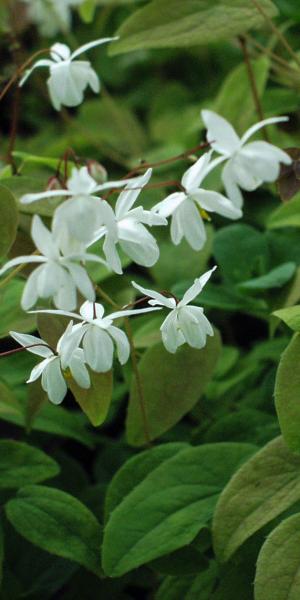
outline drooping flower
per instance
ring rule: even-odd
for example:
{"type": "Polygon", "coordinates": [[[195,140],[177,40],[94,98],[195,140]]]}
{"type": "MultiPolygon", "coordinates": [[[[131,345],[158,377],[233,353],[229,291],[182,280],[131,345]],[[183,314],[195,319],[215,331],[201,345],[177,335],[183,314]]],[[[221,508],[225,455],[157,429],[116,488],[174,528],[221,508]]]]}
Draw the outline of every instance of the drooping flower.
{"type": "Polygon", "coordinates": [[[94,254],[82,253],[65,255],[61,253],[58,245],[53,235],[45,226],[39,216],[35,215],[32,221],[31,236],[41,255],[19,256],[7,262],[0,270],[0,275],[15,266],[28,263],[42,263],[28,277],[22,296],[21,305],[24,310],[31,308],[39,298],[53,298],[55,306],[61,309],[72,310],[76,308],[77,302],[77,288],[84,297],[92,301],[95,299],[95,291],[86,271],[78,262],[83,261],[90,261],[105,264],[104,260],[94,254]]]}
{"type": "Polygon", "coordinates": [[[73,250],[77,251],[81,251],[91,243],[100,227],[105,224],[108,226],[114,222],[114,215],[113,211],[107,202],[96,195],[99,192],[114,188],[124,187],[129,180],[108,181],[99,185],[88,172],[88,168],[85,166],[80,168],[73,167],[71,176],[66,183],[66,189],[58,190],[49,190],[41,193],[25,194],[21,199],[21,203],[25,204],[29,204],[38,200],[59,197],[64,197],[68,199],[56,208],[53,219],[52,228],[54,236],[59,243],[62,250],[66,252],[73,250]]]}
{"type": "Polygon", "coordinates": [[[69,352],[75,350],[82,341],[85,362],[89,365],[91,369],[97,372],[107,372],[112,368],[114,349],[115,344],[119,361],[122,365],[127,362],[130,352],[130,345],[126,334],[119,328],[113,325],[113,321],[118,318],[150,312],[154,310],[160,310],[157,308],[150,308],[127,310],[121,310],[104,316],[104,309],[103,304],[87,301],[80,307],[79,314],[66,311],[56,310],[42,310],[33,312],[38,312],[64,315],[81,322],[73,328],[74,334],[73,341],[71,333],[70,339],[69,352]]]}
{"type": "Polygon", "coordinates": [[[10,334],[21,346],[25,347],[28,351],[44,359],[33,368],[27,383],[31,383],[37,380],[41,375],[41,381],[42,387],[48,395],[50,401],[55,404],[60,404],[63,400],[67,392],[67,385],[62,372],[69,368],[74,379],[79,386],[85,389],[90,388],[90,377],[85,363],[83,350],[77,347],[70,346],[70,333],[74,339],[74,331],[73,324],[71,321],[66,330],[59,340],[55,351],[43,340],[34,336],[11,331],[10,334]]]}
{"type": "Polygon", "coordinates": [[[84,0],[21,0],[28,5],[28,15],[33,24],[38,26],[41,35],[49,36],[50,37],[54,35],[59,31],[67,31],[70,29],[71,21],[71,8],[82,4],[84,0]]]}
{"type": "Polygon", "coordinates": [[[252,191],[256,189],[264,182],[273,182],[278,178],[280,170],[280,162],[287,165],[291,164],[291,158],[287,153],[275,146],[265,141],[247,142],[258,130],[267,125],[288,121],[288,117],[276,117],[263,120],[250,127],[240,139],[231,124],[221,116],[210,110],[203,110],[201,114],[204,123],[207,129],[207,140],[213,149],[223,157],[216,159],[216,164],[226,161],[222,174],[222,179],[227,195],[236,207],[240,208],[243,204],[243,198],[240,188],[247,191],[252,191]]]}
{"type": "Polygon", "coordinates": [[[103,248],[106,259],[111,268],[118,274],[122,274],[122,268],[120,258],[116,247],[118,243],[123,251],[136,263],[143,266],[150,267],[158,260],[159,254],[159,247],[153,235],[146,229],[145,225],[151,226],[156,225],[166,225],[167,221],[164,217],[147,210],[140,206],[132,208],[144,186],[148,183],[152,173],[152,169],[148,169],[146,173],[136,178],[127,184],[126,188],[120,194],[116,203],[115,210],[114,219],[101,228],[96,235],[95,239],[105,238],[103,248]]]}
{"type": "Polygon", "coordinates": [[[181,180],[182,187],[185,191],[177,192],[173,193],[153,207],[153,211],[157,212],[160,216],[167,217],[171,216],[171,238],[174,244],[178,245],[184,237],[194,250],[200,250],[206,242],[206,232],[201,212],[203,210],[208,213],[214,212],[230,219],[236,219],[242,216],[241,210],[235,206],[228,198],[217,192],[204,189],[200,186],[202,182],[215,165],[210,164],[211,151],[201,156],[184,174],[181,180]]]}
{"type": "Polygon", "coordinates": [[[98,75],[92,67],[89,61],[74,60],[79,56],[95,46],[115,40],[116,38],[103,38],[85,44],[72,53],[70,49],[67,45],[59,43],[54,44],[51,48],[50,53],[51,58],[38,60],[25,74],[18,85],[22,86],[31,74],[34,69],[41,67],[49,67],[50,71],[50,76],[47,81],[50,98],[53,105],[56,110],[60,110],[62,106],[72,107],[78,106],[83,100],[85,90],[89,85],[96,94],[100,91],[100,81],[98,75]]]}
{"type": "Polygon", "coordinates": [[[159,306],[167,308],[171,311],[160,327],[163,343],[166,349],[171,353],[175,353],[179,346],[185,343],[194,348],[201,349],[206,345],[206,337],[215,335],[213,329],[210,323],[204,314],[203,308],[197,306],[189,305],[201,292],[204,287],[217,267],[214,267],[199,278],[195,279],[194,283],[185,293],[181,301],[177,302],[174,297],[167,297],[158,292],[143,287],[132,281],[133,286],[144,295],[150,298],[149,303],[152,307],[159,306]]]}

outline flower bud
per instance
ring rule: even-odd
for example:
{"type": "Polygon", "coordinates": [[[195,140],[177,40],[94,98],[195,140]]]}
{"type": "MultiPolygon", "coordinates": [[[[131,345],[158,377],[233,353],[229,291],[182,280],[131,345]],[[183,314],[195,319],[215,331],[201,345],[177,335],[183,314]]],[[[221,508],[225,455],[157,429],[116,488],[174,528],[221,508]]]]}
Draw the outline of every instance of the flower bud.
{"type": "Polygon", "coordinates": [[[62,188],[61,182],[57,176],[51,176],[48,180],[46,188],[47,192],[49,190],[58,190],[62,188]]]}
{"type": "Polygon", "coordinates": [[[103,165],[97,161],[92,159],[87,161],[87,165],[88,171],[89,173],[98,184],[102,184],[106,182],[108,178],[106,169],[105,169],[103,165]]]}

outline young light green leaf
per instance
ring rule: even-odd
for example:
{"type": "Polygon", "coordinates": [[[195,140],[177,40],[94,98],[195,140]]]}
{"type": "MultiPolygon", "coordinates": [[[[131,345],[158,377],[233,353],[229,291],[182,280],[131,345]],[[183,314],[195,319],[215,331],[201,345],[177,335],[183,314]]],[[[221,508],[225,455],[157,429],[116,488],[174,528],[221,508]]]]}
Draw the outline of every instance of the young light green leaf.
{"type": "Polygon", "coordinates": [[[44,486],[27,486],[20,489],[16,497],[8,501],[5,507],[7,518],[18,532],[30,542],[51,553],[68,559],[78,563],[97,575],[101,574],[100,561],[101,527],[96,518],[87,507],[74,497],[57,489],[44,486]]]}
{"type": "Polygon", "coordinates": [[[234,552],[253,534],[300,499],[300,456],[290,451],[280,436],[269,443],[237,471],[221,495],[216,508],[213,521],[213,531],[215,551],[220,561],[227,561],[234,552]]]}
{"type": "Polygon", "coordinates": [[[300,331],[300,305],[295,305],[297,306],[292,306],[274,311],[272,314],[280,319],[288,325],[292,330],[297,332],[300,331]]]}
{"type": "Polygon", "coordinates": [[[300,227],[300,196],[298,193],[294,198],[287,202],[279,206],[271,215],[268,221],[267,225],[269,229],[272,229],[286,227],[300,227]]]}
{"type": "Polygon", "coordinates": [[[36,326],[36,319],[35,315],[27,313],[21,309],[20,303],[25,284],[25,281],[20,279],[13,279],[2,288],[0,288],[0,338],[7,337],[10,330],[15,330],[24,333],[32,332],[36,326]]]}
{"type": "MultiPolygon", "coordinates": [[[[129,485],[128,492],[111,512],[105,528],[103,546],[103,567],[107,575],[117,577],[141,565],[189,544],[211,517],[219,494],[235,469],[255,451],[255,447],[247,444],[222,443],[184,449],[162,462],[152,470],[145,469],[144,477],[131,490],[129,485]]],[[[150,453],[144,453],[144,458],[148,462],[150,457],[150,453]]]]}
{"type": "Polygon", "coordinates": [[[0,227],[0,256],[5,256],[10,249],[16,237],[18,222],[18,210],[14,195],[5,186],[1,185],[0,188],[0,212],[1,216],[0,227]]]}
{"type": "MultiPolygon", "coordinates": [[[[206,44],[224,39],[228,39],[241,34],[249,29],[259,27],[264,23],[264,19],[253,4],[244,0],[214,0],[213,4],[211,0],[155,0],[146,6],[135,12],[125,21],[117,32],[121,39],[110,47],[109,54],[113,55],[139,49],[153,48],[184,47],[206,44]]],[[[277,10],[274,4],[269,0],[260,0],[261,6],[270,17],[276,16],[277,10]]]]}
{"type": "Polygon", "coordinates": [[[287,445],[293,450],[299,452],[300,450],[300,405],[299,401],[300,389],[300,372],[299,368],[300,354],[300,335],[296,334],[291,341],[282,355],[276,375],[275,388],[275,403],[280,426],[284,438],[287,445]]]}
{"type": "Polygon", "coordinates": [[[300,514],[295,514],[282,522],[275,528],[267,539],[262,547],[258,557],[255,581],[255,600],[298,600],[300,596],[300,514]]]}
{"type": "MultiPolygon", "coordinates": [[[[140,362],[139,369],[143,384],[145,410],[150,439],[155,439],[173,426],[188,412],[192,409],[203,393],[212,375],[220,354],[221,346],[219,334],[216,330],[214,337],[208,338],[207,345],[201,350],[196,350],[184,344],[174,355],[167,352],[161,343],[151,347],[144,354],[140,362]]],[[[140,401],[135,379],[132,384],[126,424],[128,441],[132,446],[140,446],[145,444],[145,433],[144,424],[141,412],[140,401]]]]}
{"type": "Polygon", "coordinates": [[[90,370],[91,388],[86,389],[81,388],[72,378],[68,379],[68,383],[76,401],[94,426],[99,426],[104,422],[108,412],[112,397],[113,383],[113,376],[112,371],[105,373],[95,373],[90,370]]]}
{"type": "Polygon", "coordinates": [[[53,477],[58,474],[60,469],[58,464],[49,456],[39,449],[31,446],[27,444],[11,440],[0,440],[0,488],[18,488],[29,483],[37,483],[53,477]]]}
{"type": "Polygon", "coordinates": [[[292,278],[296,271],[296,263],[290,262],[278,266],[273,269],[268,273],[259,277],[245,281],[239,284],[238,288],[242,290],[266,290],[281,287],[284,285],[292,278]]]}

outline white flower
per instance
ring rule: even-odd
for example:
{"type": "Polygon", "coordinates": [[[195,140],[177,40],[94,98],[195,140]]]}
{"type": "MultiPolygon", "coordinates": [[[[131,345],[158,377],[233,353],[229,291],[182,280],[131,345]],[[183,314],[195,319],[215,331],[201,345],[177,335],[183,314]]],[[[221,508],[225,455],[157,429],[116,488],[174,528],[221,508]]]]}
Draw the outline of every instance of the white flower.
{"type": "Polygon", "coordinates": [[[66,184],[66,189],[58,190],[50,190],[43,192],[24,195],[21,199],[21,204],[29,204],[38,200],[59,197],[69,198],[59,206],[55,211],[52,226],[53,233],[61,248],[64,252],[73,251],[82,251],[82,249],[90,245],[95,236],[97,230],[104,224],[108,225],[115,220],[113,211],[107,202],[95,195],[98,192],[114,188],[118,188],[126,185],[129,180],[109,181],[102,184],[98,184],[89,173],[87,167],[78,168],[74,167],[72,173],[66,184]]]}
{"type": "Polygon", "coordinates": [[[84,0],[23,0],[28,6],[28,15],[33,23],[37,25],[42,35],[48,36],[50,37],[56,34],[59,30],[66,31],[70,30],[71,20],[71,7],[82,4],[84,0]]]}
{"type": "Polygon", "coordinates": [[[130,346],[126,334],[120,329],[112,324],[114,320],[123,317],[150,312],[159,309],[155,308],[150,308],[130,310],[123,310],[112,313],[104,317],[104,308],[102,304],[87,301],[80,307],[79,314],[60,310],[42,310],[33,312],[38,312],[65,315],[82,322],[74,327],[73,326],[74,338],[70,337],[70,343],[68,349],[69,353],[74,351],[82,341],[85,361],[95,372],[107,372],[112,368],[114,348],[114,343],[116,346],[118,359],[122,365],[126,363],[129,357],[130,351],[130,346]]]}
{"type": "Polygon", "coordinates": [[[174,297],[167,297],[155,291],[144,288],[132,281],[133,286],[137,289],[144,295],[150,297],[149,304],[152,306],[160,306],[168,308],[171,311],[162,324],[160,328],[162,336],[162,340],[165,347],[170,353],[175,353],[178,347],[187,342],[193,348],[201,349],[205,346],[207,335],[213,336],[214,332],[210,323],[204,314],[202,307],[187,305],[198,296],[209,279],[217,267],[215,267],[195,280],[194,283],[185,293],[181,301],[177,302],[174,297]]]}
{"type": "Polygon", "coordinates": [[[21,80],[19,85],[22,86],[36,67],[49,67],[50,71],[50,76],[47,81],[48,88],[51,100],[53,105],[56,110],[60,110],[61,106],[73,107],[78,105],[82,102],[85,89],[88,85],[97,94],[100,89],[100,82],[98,76],[91,66],[90,61],[75,60],[79,55],[96,46],[116,39],[118,38],[104,38],[85,44],[72,53],[70,49],[67,45],[59,43],[54,44],[50,50],[51,59],[41,59],[34,64],[31,69],[27,71],[21,80]]]}
{"type": "Polygon", "coordinates": [[[92,301],[96,298],[93,286],[84,268],[74,261],[89,261],[98,262],[105,264],[103,260],[97,256],[87,253],[65,255],[61,254],[57,243],[53,235],[45,226],[39,216],[35,215],[32,221],[31,235],[34,242],[41,255],[20,256],[11,260],[0,269],[0,276],[9,269],[19,264],[34,263],[43,263],[29,275],[23,293],[21,303],[22,308],[26,310],[33,306],[39,297],[44,298],[52,297],[55,305],[59,308],[69,310],[73,310],[77,304],[77,296],[76,287],[80,291],[82,295],[92,301]]]}
{"type": "MultiPolygon", "coordinates": [[[[31,383],[37,380],[41,375],[41,383],[44,390],[48,395],[50,401],[55,404],[60,404],[63,400],[67,392],[67,385],[63,375],[63,371],[69,368],[74,379],[79,386],[85,389],[90,388],[90,379],[88,371],[85,364],[83,349],[70,347],[70,334],[74,329],[71,321],[66,330],[57,343],[56,351],[52,350],[46,342],[41,339],[31,335],[23,334],[11,331],[10,334],[15,340],[30,352],[43,358],[44,360],[36,365],[31,372],[30,376],[26,383],[31,383]]],[[[74,337],[74,331],[71,336],[74,337]]]]}
{"type": "Polygon", "coordinates": [[[252,192],[264,182],[273,182],[278,178],[280,170],[280,163],[291,164],[292,160],[287,153],[273,145],[264,141],[255,141],[247,144],[249,138],[266,125],[288,121],[288,117],[277,117],[266,119],[250,127],[241,139],[229,122],[214,112],[204,109],[201,114],[204,123],[207,128],[207,140],[215,151],[223,156],[215,160],[215,165],[227,160],[222,173],[222,178],[227,195],[237,207],[241,207],[243,203],[243,197],[239,188],[252,192]]]}
{"type": "Polygon", "coordinates": [[[214,212],[232,219],[236,219],[242,216],[241,210],[235,207],[231,201],[221,194],[213,191],[209,191],[200,187],[203,180],[216,164],[210,163],[211,151],[201,156],[184,174],[181,181],[182,186],[185,191],[173,193],[153,207],[153,211],[157,211],[159,215],[166,217],[172,216],[171,227],[171,238],[174,244],[178,245],[184,236],[194,250],[200,250],[203,246],[206,240],[206,232],[201,213],[201,209],[207,212],[214,212]]]}
{"type": "Polygon", "coordinates": [[[116,246],[119,243],[123,251],[136,263],[143,266],[150,267],[158,260],[159,254],[159,249],[156,240],[148,231],[145,226],[162,225],[167,225],[166,218],[156,214],[152,211],[145,210],[142,206],[132,208],[144,186],[148,183],[152,173],[152,169],[148,169],[146,173],[132,180],[120,194],[116,203],[114,219],[106,227],[102,227],[96,235],[95,239],[99,239],[105,237],[103,248],[107,262],[116,273],[121,274],[122,268],[120,258],[116,246]]]}

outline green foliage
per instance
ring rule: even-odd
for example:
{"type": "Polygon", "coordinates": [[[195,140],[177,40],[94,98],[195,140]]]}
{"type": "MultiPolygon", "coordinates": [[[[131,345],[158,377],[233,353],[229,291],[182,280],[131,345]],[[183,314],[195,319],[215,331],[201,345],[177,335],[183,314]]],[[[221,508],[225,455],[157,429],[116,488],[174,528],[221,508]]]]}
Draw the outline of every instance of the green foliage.
{"type": "Polygon", "coordinates": [[[20,489],[16,497],[8,501],[5,507],[7,517],[18,532],[32,543],[53,554],[75,561],[97,575],[100,575],[100,556],[101,528],[96,518],[79,500],[66,493],[56,489],[39,486],[32,486],[28,485],[20,489]]]}
{"type": "MultiPolygon", "coordinates": [[[[155,466],[151,470],[150,455],[146,452],[147,470],[142,473],[142,478],[132,490],[128,490],[109,515],[104,531],[103,550],[103,567],[106,574],[117,577],[147,562],[183,546],[192,541],[200,530],[207,524],[211,517],[220,492],[234,471],[255,450],[251,445],[229,443],[203,446],[181,450],[172,457],[164,460],[157,466],[157,457],[155,452],[155,466]]],[[[116,485],[113,496],[116,497],[116,485]]]]}
{"type": "Polygon", "coordinates": [[[111,371],[107,373],[101,374],[90,372],[91,382],[91,386],[88,390],[83,389],[71,378],[69,381],[69,385],[76,401],[94,426],[100,426],[105,420],[108,412],[112,397],[113,376],[111,371]]]}
{"type": "Polygon", "coordinates": [[[300,482],[299,475],[300,457],[289,450],[281,438],[277,438],[268,444],[240,468],[231,480],[221,495],[213,518],[214,546],[217,556],[222,562],[228,560],[231,556],[249,537],[300,499],[300,482]]]}
{"type": "Polygon", "coordinates": [[[12,193],[5,187],[1,185],[0,188],[0,208],[1,214],[0,237],[0,255],[1,257],[6,255],[10,249],[16,237],[17,230],[18,224],[18,212],[16,202],[14,197],[12,193]]]}
{"type": "Polygon", "coordinates": [[[53,477],[59,473],[59,465],[49,456],[39,449],[28,445],[24,443],[18,442],[11,440],[0,440],[0,488],[19,488],[29,483],[31,484],[38,483],[53,477]]]}
{"type": "Polygon", "coordinates": [[[275,400],[276,408],[281,429],[286,442],[291,449],[300,452],[300,435],[299,431],[300,419],[299,401],[300,385],[300,376],[298,367],[300,354],[300,336],[296,334],[282,355],[277,372],[275,386],[275,400]]]}
{"type": "MultiPolygon", "coordinates": [[[[111,55],[144,48],[161,48],[203,45],[242,34],[249,29],[261,26],[263,20],[255,7],[243,0],[217,0],[212,4],[207,0],[187,0],[183,3],[179,0],[155,0],[147,6],[137,11],[123,23],[117,33],[121,38],[110,50],[111,55]]],[[[260,0],[261,5],[269,16],[275,16],[277,12],[273,3],[269,0],[260,0]]]]}
{"type": "Polygon", "coordinates": [[[284,598],[291,600],[297,600],[300,592],[299,564],[300,558],[299,553],[300,531],[300,514],[296,514],[283,521],[279,526],[274,529],[262,547],[258,557],[255,585],[255,600],[281,600],[284,598]]]}
{"type": "Polygon", "coordinates": [[[156,438],[176,424],[184,415],[192,409],[203,393],[212,375],[220,353],[220,336],[216,331],[214,336],[208,340],[207,345],[201,350],[192,349],[186,345],[181,348],[173,355],[167,352],[161,343],[149,348],[142,357],[139,369],[143,384],[144,408],[146,417],[144,421],[140,403],[139,395],[135,379],[132,384],[127,417],[127,432],[128,442],[136,447],[146,444],[146,435],[145,422],[151,440],[156,438]]]}

